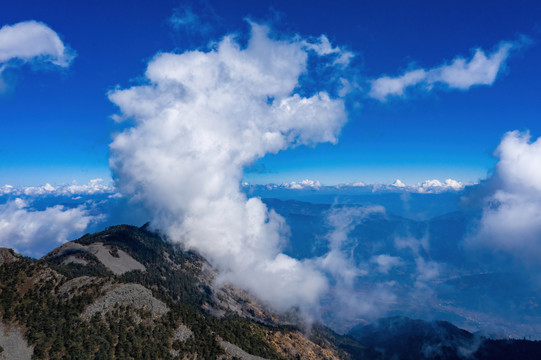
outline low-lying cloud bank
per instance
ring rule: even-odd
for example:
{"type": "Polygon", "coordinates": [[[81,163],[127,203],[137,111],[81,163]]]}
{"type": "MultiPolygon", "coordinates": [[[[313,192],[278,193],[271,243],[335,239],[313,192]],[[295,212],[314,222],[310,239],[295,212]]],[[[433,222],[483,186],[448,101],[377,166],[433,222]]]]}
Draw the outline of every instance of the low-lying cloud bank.
{"type": "Polygon", "coordinates": [[[278,184],[252,185],[246,182],[241,185],[245,188],[250,188],[263,187],[269,190],[277,189],[298,190],[320,190],[331,191],[334,189],[342,191],[353,190],[357,191],[362,190],[373,192],[396,192],[419,193],[438,193],[450,191],[463,191],[466,185],[459,181],[452,179],[447,179],[442,182],[436,179],[428,180],[411,185],[407,185],[398,179],[393,184],[368,184],[361,182],[350,183],[335,185],[323,185],[320,181],[316,180],[305,179],[301,181],[294,181],[278,184]]]}
{"type": "Polygon", "coordinates": [[[58,205],[39,210],[33,209],[31,203],[20,198],[16,198],[0,205],[0,246],[11,248],[20,253],[38,257],[67,241],[79,237],[91,222],[96,222],[103,218],[99,215],[92,215],[89,209],[83,205],[73,208],[66,208],[62,205],[58,205]]]}
{"type": "Polygon", "coordinates": [[[80,196],[98,194],[110,194],[113,196],[117,196],[115,186],[111,183],[107,183],[100,178],[90,180],[88,184],[79,184],[75,181],[70,184],[54,185],[47,183],[41,186],[15,187],[11,185],[6,185],[0,186],[0,196],[4,195],[17,196],[27,196],[31,197],[46,196],[80,196]]]}

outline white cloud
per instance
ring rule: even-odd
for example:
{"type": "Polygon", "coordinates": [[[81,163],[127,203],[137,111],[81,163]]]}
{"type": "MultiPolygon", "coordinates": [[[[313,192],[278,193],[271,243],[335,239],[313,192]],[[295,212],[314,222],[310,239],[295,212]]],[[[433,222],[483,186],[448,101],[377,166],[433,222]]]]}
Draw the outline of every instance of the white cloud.
{"type": "Polygon", "coordinates": [[[293,181],[289,183],[285,183],[281,186],[289,189],[298,190],[300,190],[309,188],[312,189],[318,189],[322,186],[320,182],[317,180],[312,180],[306,179],[299,182],[297,182],[293,181]]]}
{"type": "Polygon", "coordinates": [[[375,98],[381,101],[385,101],[389,95],[400,96],[404,95],[404,92],[407,87],[412,86],[425,81],[427,75],[425,70],[418,70],[410,71],[398,77],[392,78],[393,77],[384,76],[372,81],[371,88],[369,95],[370,97],[375,98]]]}
{"type": "Polygon", "coordinates": [[[27,255],[38,256],[66,241],[71,237],[79,236],[86,229],[90,222],[100,220],[100,216],[90,215],[89,211],[82,207],[67,209],[59,205],[40,211],[33,210],[29,203],[19,198],[0,205],[0,246],[12,248],[27,255]]]}
{"type": "Polygon", "coordinates": [[[10,185],[7,184],[1,187],[0,188],[0,195],[5,195],[10,194],[14,191],[14,187],[11,185],[10,185]]]}
{"type": "Polygon", "coordinates": [[[451,64],[442,66],[431,70],[428,74],[427,83],[432,84],[439,82],[444,84],[451,88],[466,90],[475,85],[492,85],[509,54],[510,51],[514,44],[509,42],[502,42],[499,47],[498,50],[487,57],[481,49],[476,49],[474,55],[471,60],[467,61],[463,58],[456,58],[451,64]]]}
{"type": "Polygon", "coordinates": [[[497,174],[503,182],[505,188],[512,190],[514,192],[523,191],[529,193],[532,191],[541,192],[541,166],[537,166],[541,163],[541,137],[535,141],[531,142],[531,137],[529,132],[523,133],[516,131],[506,133],[495,153],[500,159],[496,167],[497,174]]]}
{"type": "Polygon", "coordinates": [[[333,278],[341,283],[341,287],[345,287],[352,289],[355,278],[362,275],[366,275],[366,270],[359,269],[353,257],[352,250],[354,250],[356,240],[349,237],[350,232],[368,216],[372,214],[385,212],[384,208],[379,206],[371,207],[350,207],[336,208],[329,212],[327,216],[327,221],[332,230],[327,234],[327,238],[329,245],[329,252],[319,259],[319,266],[331,274],[333,278]]]}
{"type": "Polygon", "coordinates": [[[88,184],[79,185],[75,180],[73,183],[54,186],[48,183],[42,186],[20,187],[16,188],[10,185],[6,185],[0,188],[0,194],[11,194],[17,196],[61,196],[84,195],[101,194],[114,193],[116,190],[112,184],[105,183],[103,179],[91,179],[88,184]]]}
{"type": "Polygon", "coordinates": [[[326,219],[331,229],[326,237],[328,243],[329,251],[321,257],[314,260],[317,268],[325,272],[331,281],[332,286],[326,307],[332,311],[334,323],[348,323],[353,318],[361,317],[366,318],[374,318],[380,315],[390,305],[395,302],[396,296],[393,291],[394,283],[380,282],[376,280],[370,282],[370,287],[360,290],[357,283],[360,278],[370,276],[368,262],[358,261],[355,256],[355,250],[364,239],[359,239],[351,236],[351,232],[371,215],[386,213],[382,206],[371,206],[369,207],[345,207],[335,208],[328,212],[326,219]]]}
{"type": "Polygon", "coordinates": [[[43,23],[35,21],[25,21],[12,25],[6,25],[0,28],[0,63],[5,64],[12,60],[16,59],[23,62],[37,61],[44,62],[48,62],[61,67],[68,67],[74,56],[74,52],[64,45],[56,32],[43,23]]]}
{"type": "Polygon", "coordinates": [[[408,249],[417,256],[424,248],[425,252],[428,248],[428,238],[426,237],[419,238],[409,237],[396,237],[394,240],[396,248],[400,250],[404,249],[408,249]]]}
{"type": "Polygon", "coordinates": [[[448,88],[453,89],[466,90],[473,86],[482,85],[492,85],[503,66],[510,53],[511,49],[521,46],[525,40],[523,39],[516,42],[502,42],[496,51],[487,56],[481,49],[476,49],[472,58],[469,60],[459,57],[455,58],[450,64],[446,64],[430,69],[419,69],[408,71],[397,77],[383,76],[371,82],[371,89],[368,96],[385,102],[389,96],[403,96],[406,89],[415,86],[419,86],[426,91],[430,91],[437,85],[443,85],[448,88]]]}
{"type": "Polygon", "coordinates": [[[381,255],[374,256],[372,257],[371,262],[375,263],[378,267],[378,271],[379,271],[386,274],[394,267],[399,266],[403,263],[401,259],[399,257],[391,256],[387,254],[379,254],[381,255]]]}
{"type": "Polygon", "coordinates": [[[153,225],[165,231],[171,239],[201,251],[221,272],[221,279],[248,290],[282,310],[292,305],[315,304],[328,285],[325,277],[309,263],[296,260],[281,253],[286,231],[284,220],[265,206],[259,198],[247,198],[240,188],[244,168],[265,155],[301,145],[314,145],[320,142],[335,143],[346,118],[343,100],[333,98],[323,90],[304,98],[295,92],[300,86],[299,77],[307,72],[309,56],[317,56],[317,52],[308,49],[305,40],[300,38],[277,40],[271,38],[267,27],[252,23],[252,34],[245,49],[231,36],[226,36],[209,51],[188,51],[182,54],[160,53],[149,63],[146,73],[148,84],[111,92],[109,97],[121,110],[120,119],[132,117],[136,126],[117,135],[111,145],[111,166],[117,178],[122,192],[145,203],[153,214],[153,225]]]}
{"type": "Polygon", "coordinates": [[[495,177],[498,187],[486,200],[478,232],[466,242],[471,246],[482,246],[507,252],[527,261],[536,261],[541,255],[541,166],[541,137],[532,142],[529,132],[521,133],[516,131],[506,133],[495,153],[500,159],[496,166],[495,177]]]}
{"type": "MultiPolygon", "coordinates": [[[[302,42],[306,48],[314,51],[320,56],[334,56],[335,58],[332,65],[340,65],[347,66],[350,62],[354,55],[352,52],[346,51],[337,46],[333,46],[325,35],[321,35],[318,39],[318,41],[311,41],[303,40],[302,42]]],[[[341,79],[344,81],[346,79],[341,79]]]]}
{"type": "Polygon", "coordinates": [[[350,186],[355,187],[365,187],[366,185],[366,184],[360,181],[359,182],[355,182],[350,185],[350,186]]]}
{"type": "Polygon", "coordinates": [[[464,185],[463,183],[453,179],[447,179],[443,182],[436,179],[428,180],[423,181],[413,185],[407,185],[400,180],[398,178],[394,183],[389,186],[383,186],[384,189],[394,188],[395,189],[399,189],[406,192],[427,193],[437,193],[449,191],[460,191],[464,189],[464,185]]]}
{"type": "Polygon", "coordinates": [[[414,186],[417,190],[417,192],[428,193],[436,193],[446,191],[460,191],[464,189],[464,185],[463,183],[453,179],[446,179],[443,183],[436,179],[427,180],[414,186]]]}
{"type": "Polygon", "coordinates": [[[430,261],[426,260],[419,256],[415,259],[417,270],[416,268],[417,274],[417,282],[422,281],[424,282],[434,280],[440,276],[441,266],[438,262],[430,261]]]}

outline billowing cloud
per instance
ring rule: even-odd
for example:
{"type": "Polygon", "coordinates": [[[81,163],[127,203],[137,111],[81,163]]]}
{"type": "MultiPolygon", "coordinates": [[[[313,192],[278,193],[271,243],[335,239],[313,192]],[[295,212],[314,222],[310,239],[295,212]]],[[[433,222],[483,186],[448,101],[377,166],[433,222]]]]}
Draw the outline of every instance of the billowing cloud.
{"type": "Polygon", "coordinates": [[[61,40],[57,33],[43,23],[35,21],[25,21],[12,25],[6,25],[0,28],[0,64],[2,64],[2,69],[6,66],[12,65],[10,61],[18,61],[23,63],[36,61],[41,62],[47,62],[60,67],[68,67],[75,55],[73,51],[66,46],[61,40]]]}
{"type": "Polygon", "coordinates": [[[541,137],[532,142],[530,134],[514,131],[506,133],[495,153],[501,159],[497,163],[493,181],[498,185],[491,195],[487,197],[478,231],[468,242],[469,245],[480,245],[514,254],[527,261],[536,261],[541,255],[541,166],[541,137]]]}
{"type": "Polygon", "coordinates": [[[0,246],[12,248],[16,251],[28,255],[39,256],[68,240],[80,236],[90,223],[101,219],[101,217],[92,215],[83,206],[69,209],[59,205],[47,208],[41,211],[34,210],[27,201],[17,198],[0,206],[0,246]]]}
{"type": "Polygon", "coordinates": [[[265,206],[259,198],[249,198],[239,190],[244,168],[265,155],[301,145],[314,145],[321,142],[335,143],[346,118],[344,102],[331,96],[325,89],[311,90],[308,96],[297,93],[303,86],[299,79],[308,72],[309,56],[332,64],[341,54],[321,57],[321,40],[311,47],[306,40],[298,37],[278,40],[271,37],[269,28],[251,22],[252,34],[245,48],[239,45],[233,36],[226,36],[209,51],[188,51],[182,54],[160,53],[149,63],[146,73],[148,84],[111,92],[109,97],[122,111],[116,119],[133,118],[135,126],[117,135],[112,143],[110,163],[122,192],[143,202],[153,214],[152,224],[166,233],[172,240],[198,250],[222,271],[220,281],[229,281],[249,291],[282,310],[294,305],[315,304],[328,285],[325,276],[309,262],[296,260],[281,252],[287,230],[283,219],[265,206]]]}
{"type": "Polygon", "coordinates": [[[525,40],[514,42],[501,42],[497,50],[487,56],[484,51],[480,49],[476,49],[472,58],[468,60],[464,58],[460,57],[455,58],[450,64],[446,64],[430,69],[417,69],[408,71],[401,75],[396,77],[383,76],[372,81],[369,96],[382,101],[386,101],[389,96],[403,96],[407,88],[415,86],[422,88],[425,91],[430,91],[437,86],[443,86],[451,89],[468,90],[470,87],[480,85],[492,85],[496,79],[498,74],[503,67],[512,49],[521,46],[525,40]]]}

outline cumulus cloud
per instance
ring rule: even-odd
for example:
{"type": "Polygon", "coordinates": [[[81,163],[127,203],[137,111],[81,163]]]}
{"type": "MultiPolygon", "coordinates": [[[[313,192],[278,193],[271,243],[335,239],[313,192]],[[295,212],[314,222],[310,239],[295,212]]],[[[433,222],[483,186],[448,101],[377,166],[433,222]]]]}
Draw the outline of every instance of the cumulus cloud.
{"type": "Polygon", "coordinates": [[[287,230],[283,218],[268,209],[259,198],[249,198],[239,190],[244,168],[265,155],[301,145],[314,145],[321,142],[336,143],[338,134],[346,121],[344,101],[330,96],[323,88],[303,97],[296,91],[303,86],[299,77],[307,73],[309,57],[321,57],[320,41],[313,49],[306,40],[298,37],[278,40],[271,37],[269,27],[251,23],[251,36],[245,48],[238,44],[234,36],[226,36],[207,51],[188,51],[182,54],[160,53],[150,62],[146,72],[147,84],[112,91],[108,98],[122,110],[117,119],[133,118],[135,126],[117,135],[112,143],[110,163],[122,192],[143,202],[152,213],[154,226],[166,233],[170,239],[201,251],[221,272],[221,281],[229,281],[249,291],[282,310],[294,305],[315,304],[328,285],[325,276],[309,262],[296,260],[281,252],[287,230]]]}
{"type": "Polygon", "coordinates": [[[468,60],[462,57],[455,58],[450,64],[446,64],[430,69],[417,69],[408,71],[401,75],[396,77],[383,76],[372,81],[369,96],[382,101],[386,101],[389,96],[403,96],[408,88],[416,86],[421,88],[425,91],[430,91],[437,86],[443,86],[450,89],[468,90],[471,86],[486,85],[492,85],[503,67],[512,49],[522,46],[525,40],[513,42],[504,42],[500,43],[497,50],[487,56],[484,51],[480,49],[476,49],[471,59],[468,60]]]}
{"type": "Polygon", "coordinates": [[[473,246],[483,246],[504,251],[518,256],[523,260],[536,261],[541,254],[541,167],[537,165],[541,163],[541,137],[532,142],[529,132],[523,132],[514,131],[506,133],[496,151],[499,161],[496,166],[494,177],[498,186],[485,200],[485,204],[478,231],[467,243],[473,246]]]}
{"type": "Polygon", "coordinates": [[[0,30],[0,76],[5,69],[27,63],[31,62],[48,63],[61,67],[68,67],[75,56],[75,52],[64,44],[56,32],[43,23],[31,20],[32,21],[25,21],[12,25],[4,25],[0,30]]]}
{"type": "Polygon", "coordinates": [[[90,223],[101,219],[100,216],[91,215],[89,211],[82,206],[75,208],[67,209],[60,205],[47,208],[41,211],[37,211],[31,208],[30,203],[20,198],[0,205],[0,246],[12,248],[16,251],[31,256],[39,256],[73,237],[80,236],[90,223]]]}

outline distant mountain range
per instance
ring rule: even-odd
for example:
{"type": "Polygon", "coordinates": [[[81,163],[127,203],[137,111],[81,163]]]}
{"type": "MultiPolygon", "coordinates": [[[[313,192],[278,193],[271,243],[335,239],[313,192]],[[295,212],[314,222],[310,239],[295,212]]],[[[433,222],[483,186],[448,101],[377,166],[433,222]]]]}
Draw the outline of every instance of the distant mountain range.
{"type": "Polygon", "coordinates": [[[413,353],[416,359],[497,359],[500,354],[507,354],[507,358],[534,359],[541,354],[541,343],[513,340],[501,342],[487,340],[444,322],[429,323],[405,318],[383,319],[372,325],[356,327],[347,335],[340,335],[320,324],[308,327],[294,310],[284,314],[278,314],[248,294],[231,286],[217,288],[213,282],[216,273],[203,257],[194,252],[181,249],[146,228],[119,225],[65,244],[38,260],[23,257],[6,248],[0,249],[0,359],[176,359],[409,359],[413,353]]]}
{"type": "MultiPolygon", "coordinates": [[[[541,284],[535,271],[515,266],[500,255],[496,260],[480,250],[466,251],[464,241],[474,228],[481,213],[473,211],[455,211],[424,219],[412,219],[389,211],[372,213],[357,222],[348,235],[349,246],[346,250],[354,259],[356,265],[368,271],[356,285],[361,292],[372,289],[374,284],[391,281],[395,283],[393,288],[397,296],[396,303],[389,307],[387,313],[427,319],[442,318],[475,332],[480,330],[487,335],[498,337],[541,338],[541,284]],[[437,273],[432,279],[424,280],[425,292],[420,300],[411,296],[419,289],[419,262],[432,265],[437,273]],[[383,254],[394,257],[400,264],[380,272],[373,262],[375,256],[383,254]]],[[[285,218],[290,228],[290,239],[284,250],[288,255],[301,259],[322,256],[329,250],[327,235],[333,230],[327,219],[329,213],[349,207],[377,205],[383,198],[382,194],[369,203],[370,197],[366,197],[364,204],[320,204],[294,200],[263,199],[267,205],[285,218]]],[[[324,320],[340,331],[347,331],[353,324],[348,321],[340,323],[335,316],[324,320]]],[[[387,199],[390,204],[397,199],[397,194],[389,194],[387,199]]],[[[434,200],[446,202],[446,196],[434,200]]]]}
{"type": "Polygon", "coordinates": [[[541,355],[541,342],[537,341],[517,340],[496,340],[486,339],[459,328],[446,321],[434,321],[430,322],[397,316],[381,319],[370,325],[354,327],[348,334],[352,337],[378,353],[380,359],[416,360],[421,359],[445,359],[449,360],[470,359],[489,359],[493,360],[516,359],[538,359],[541,355]]]}

